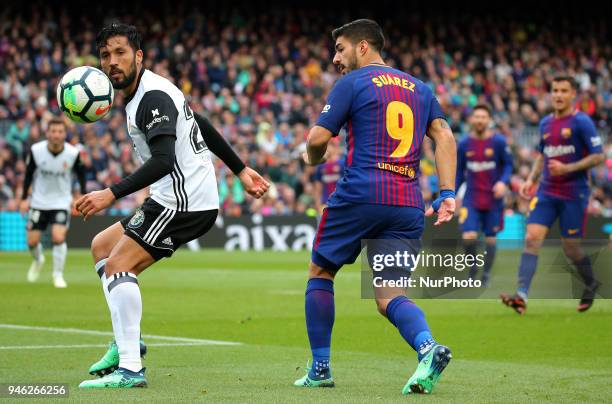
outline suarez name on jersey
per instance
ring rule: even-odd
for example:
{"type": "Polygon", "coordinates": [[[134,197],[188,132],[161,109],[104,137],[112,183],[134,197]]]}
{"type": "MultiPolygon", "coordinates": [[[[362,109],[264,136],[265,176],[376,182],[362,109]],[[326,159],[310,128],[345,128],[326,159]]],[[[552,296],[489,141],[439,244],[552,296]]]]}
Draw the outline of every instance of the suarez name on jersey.
{"type": "Polygon", "coordinates": [[[325,106],[316,124],[325,128],[337,135],[342,127],[346,127],[348,149],[344,174],[336,186],[336,196],[353,203],[370,203],[425,208],[418,180],[422,142],[430,123],[437,118],[445,118],[440,106],[429,87],[411,75],[384,65],[372,64],[353,71],[338,80],[330,92],[325,106]]]}
{"type": "Polygon", "coordinates": [[[544,155],[544,166],[542,179],[539,191],[543,194],[563,199],[575,199],[588,194],[589,188],[587,170],[578,171],[558,176],[551,176],[548,169],[548,163],[551,158],[566,164],[578,161],[590,154],[602,153],[602,142],[590,117],[582,112],[577,112],[564,117],[556,118],[552,115],[543,118],[540,124],[541,139],[538,150],[544,155]]]}

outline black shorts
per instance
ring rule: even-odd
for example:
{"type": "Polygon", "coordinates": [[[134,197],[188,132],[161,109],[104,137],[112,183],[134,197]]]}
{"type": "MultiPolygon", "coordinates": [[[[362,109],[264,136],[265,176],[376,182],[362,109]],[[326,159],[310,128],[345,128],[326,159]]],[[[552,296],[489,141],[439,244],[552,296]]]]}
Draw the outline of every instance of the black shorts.
{"type": "Polygon", "coordinates": [[[170,257],[177,248],[184,244],[205,234],[214,224],[218,213],[218,209],[190,212],[181,212],[166,208],[148,197],[143,204],[133,215],[122,219],[121,223],[125,230],[125,234],[137,242],[156,260],[166,257],[170,257]]]}
{"type": "Polygon", "coordinates": [[[67,226],[68,228],[70,221],[70,212],[67,210],[42,210],[31,208],[28,215],[27,230],[45,231],[49,225],[57,224],[67,226]]]}

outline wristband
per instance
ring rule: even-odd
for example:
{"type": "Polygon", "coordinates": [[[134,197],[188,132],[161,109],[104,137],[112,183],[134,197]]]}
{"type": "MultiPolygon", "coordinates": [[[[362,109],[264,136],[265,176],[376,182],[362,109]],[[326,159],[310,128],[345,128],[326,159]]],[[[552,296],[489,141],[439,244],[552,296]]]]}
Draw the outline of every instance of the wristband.
{"type": "Polygon", "coordinates": [[[455,192],[452,190],[441,190],[440,193],[439,197],[432,203],[432,207],[434,211],[434,212],[438,212],[439,209],[441,204],[445,199],[450,198],[454,199],[455,197],[455,192]]]}

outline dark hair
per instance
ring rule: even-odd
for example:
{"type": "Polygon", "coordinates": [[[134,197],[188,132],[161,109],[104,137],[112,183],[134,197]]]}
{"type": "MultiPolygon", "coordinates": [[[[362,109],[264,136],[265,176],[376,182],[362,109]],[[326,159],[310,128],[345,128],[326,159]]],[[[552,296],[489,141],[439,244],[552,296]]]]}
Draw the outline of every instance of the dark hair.
{"type": "Polygon", "coordinates": [[[67,130],[67,126],[64,120],[60,117],[55,116],[49,120],[47,124],[47,128],[49,128],[53,125],[63,125],[65,130],[67,130]]]}
{"type": "Polygon", "coordinates": [[[104,27],[98,34],[96,38],[97,50],[99,51],[102,47],[106,46],[109,38],[117,36],[123,36],[127,37],[128,42],[133,50],[136,51],[140,49],[141,45],[141,38],[140,34],[135,26],[116,22],[104,27]]]}
{"type": "Polygon", "coordinates": [[[472,112],[473,113],[478,110],[483,110],[487,112],[489,116],[492,116],[492,112],[490,107],[488,105],[484,104],[478,104],[473,107],[472,112]]]}
{"type": "Polygon", "coordinates": [[[385,39],[381,28],[375,21],[368,19],[358,19],[333,30],[332,33],[332,37],[335,41],[338,37],[343,36],[350,40],[354,44],[362,40],[366,40],[376,51],[381,52],[385,45],[385,39]]]}
{"type": "Polygon", "coordinates": [[[576,81],[573,77],[569,76],[566,76],[560,75],[553,78],[552,82],[560,82],[565,81],[569,83],[572,88],[572,89],[576,90],[578,86],[576,81]]]}

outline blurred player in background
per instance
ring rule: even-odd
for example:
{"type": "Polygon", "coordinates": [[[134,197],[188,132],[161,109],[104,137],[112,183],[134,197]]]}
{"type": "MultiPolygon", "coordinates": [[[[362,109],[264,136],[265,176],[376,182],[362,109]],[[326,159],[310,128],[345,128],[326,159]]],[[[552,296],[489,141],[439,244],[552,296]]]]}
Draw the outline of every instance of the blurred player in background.
{"type": "Polygon", "coordinates": [[[143,52],[140,47],[140,34],[134,26],[114,22],[101,30],[96,40],[102,69],[110,79],[114,88],[123,91],[126,97],[126,110],[128,133],[143,164],[135,172],[108,188],[85,195],[76,202],[76,208],[86,219],[113,204],[115,200],[147,187],[151,194],[134,214],[100,232],[92,242],[92,253],[110,313],[115,338],[104,356],[90,367],[89,373],[103,377],[82,382],[80,388],[116,388],[147,387],[147,382],[141,360],[140,324],[142,313],[142,301],[137,277],[140,273],[160,259],[171,256],[180,246],[206,233],[213,225],[218,213],[219,202],[215,175],[210,151],[216,154],[239,178],[247,192],[258,199],[267,191],[269,184],[257,173],[244,164],[225,140],[205,118],[193,113],[182,92],[167,79],[144,68],[142,64],[143,52]]]}
{"type": "Polygon", "coordinates": [[[589,195],[589,175],[588,170],[603,162],[602,142],[590,117],[586,113],[575,111],[576,83],[572,77],[561,76],[554,79],[551,86],[553,113],[542,119],[540,123],[541,140],[538,149],[540,154],[534,162],[530,175],[520,189],[520,196],[531,200],[525,239],[525,247],[522,255],[518,272],[518,286],[515,295],[501,294],[502,302],[521,314],[525,313],[530,285],[536,270],[540,248],[551,226],[558,218],[561,232],[561,241],[565,255],[575,266],[586,285],[577,310],[582,312],[589,309],[593,303],[598,284],[594,276],[591,262],[582,249],[580,241],[584,236],[589,195]],[[533,191],[541,175],[542,179],[534,198],[533,191]]]}
{"type": "Polygon", "coordinates": [[[342,177],[344,169],[344,162],[337,142],[330,142],[328,146],[328,158],[324,163],[316,167],[316,171],[314,176],[315,182],[315,197],[317,201],[318,212],[322,214],[322,209],[326,206],[329,198],[333,193],[335,191],[338,180],[342,177]]]}
{"type": "Polygon", "coordinates": [[[82,195],[86,192],[84,169],[80,161],[78,149],[66,141],[67,128],[65,122],[59,118],[53,118],[47,123],[46,140],[33,144],[26,163],[27,167],[21,197],[20,211],[25,215],[29,209],[27,227],[27,242],[33,260],[27,275],[28,282],[34,282],[38,279],[45,259],[40,241],[42,233],[50,226],[53,258],[53,283],[56,288],[66,288],[67,284],[63,276],[67,252],[67,246],[65,240],[70,221],[72,200],[72,172],[76,173],[82,195]],[[33,189],[30,202],[28,202],[28,192],[31,184],[33,189]]]}
{"type": "MultiPolygon", "coordinates": [[[[481,278],[483,285],[487,286],[490,275],[490,271],[494,261],[496,250],[496,234],[503,229],[503,199],[508,187],[513,168],[512,157],[504,136],[494,132],[491,128],[492,119],[490,107],[481,104],[475,106],[470,117],[471,134],[458,144],[456,190],[465,180],[466,184],[465,194],[459,214],[459,221],[466,254],[476,255],[478,233],[482,232],[486,238],[485,259],[481,278]]],[[[470,269],[469,278],[475,279],[478,267],[474,264],[470,269]]]]}
{"type": "MultiPolygon", "coordinates": [[[[314,165],[324,163],[328,142],[346,126],[348,150],[345,170],[323,213],[314,242],[305,299],[306,322],[313,362],[307,374],[293,384],[303,387],[334,387],[330,366],[331,333],[334,321],[334,277],[343,265],[353,263],[360,252],[362,239],[420,240],[424,227],[424,203],[418,183],[421,146],[426,133],[436,144],[435,156],[440,182],[441,195],[426,214],[439,213],[435,226],[452,220],[455,208],[456,143],[441,108],[429,87],[414,77],[386,65],[381,56],[385,40],[380,26],[375,21],[362,19],[351,22],[333,31],[332,36],[335,41],[335,55],[333,61],[343,76],[335,84],[316,124],[309,132],[305,162],[314,165]]],[[[430,393],[451,357],[450,350],[433,339],[422,310],[407,298],[403,287],[375,294],[378,311],[395,326],[406,341],[417,353],[419,363],[415,372],[405,385],[402,393],[430,393]]]]}

